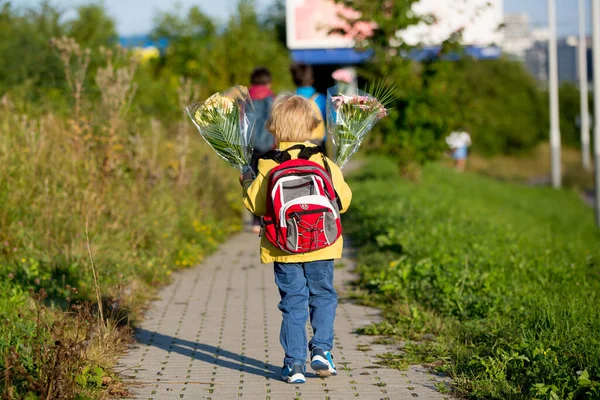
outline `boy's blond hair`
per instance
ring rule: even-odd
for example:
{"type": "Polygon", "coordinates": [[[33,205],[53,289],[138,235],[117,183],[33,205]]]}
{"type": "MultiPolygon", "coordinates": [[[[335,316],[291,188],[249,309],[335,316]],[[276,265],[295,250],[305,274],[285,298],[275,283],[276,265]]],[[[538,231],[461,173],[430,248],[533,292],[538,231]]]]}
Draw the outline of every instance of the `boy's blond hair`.
{"type": "Polygon", "coordinates": [[[272,133],[278,142],[302,142],[310,140],[314,129],[319,125],[321,119],[317,117],[313,108],[308,100],[300,96],[289,93],[278,95],[272,106],[271,114],[266,125],[266,129],[272,133]]]}

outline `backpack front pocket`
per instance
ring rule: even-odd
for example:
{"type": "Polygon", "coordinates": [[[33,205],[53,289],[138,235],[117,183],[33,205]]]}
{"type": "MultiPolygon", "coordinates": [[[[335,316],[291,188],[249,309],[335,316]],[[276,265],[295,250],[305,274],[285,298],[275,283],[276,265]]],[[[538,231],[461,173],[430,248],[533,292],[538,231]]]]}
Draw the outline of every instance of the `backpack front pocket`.
{"type": "Polygon", "coordinates": [[[329,207],[324,207],[305,210],[299,205],[289,208],[286,217],[287,235],[286,246],[288,251],[296,253],[303,253],[318,250],[327,247],[337,240],[340,231],[337,225],[334,210],[329,207]]]}

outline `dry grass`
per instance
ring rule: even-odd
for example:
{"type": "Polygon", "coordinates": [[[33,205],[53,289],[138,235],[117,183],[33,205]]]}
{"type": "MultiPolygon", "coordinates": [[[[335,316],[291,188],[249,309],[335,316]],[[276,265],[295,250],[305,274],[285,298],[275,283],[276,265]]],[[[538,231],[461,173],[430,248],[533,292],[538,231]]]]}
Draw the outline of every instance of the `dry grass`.
{"type": "Polygon", "coordinates": [[[104,393],[127,394],[125,389],[110,371],[115,365],[115,356],[124,352],[131,336],[129,327],[116,325],[110,320],[103,328],[96,325],[97,315],[91,303],[81,303],[73,304],[66,310],[53,309],[43,305],[48,293],[42,288],[38,293],[33,294],[30,309],[22,309],[24,319],[29,319],[33,326],[31,335],[21,338],[23,346],[10,348],[4,353],[3,398],[8,399],[19,398],[23,391],[34,393],[41,399],[64,399],[75,398],[79,393],[101,398],[104,393]],[[33,365],[38,366],[36,373],[31,373],[29,366],[22,360],[27,360],[33,365]]]}
{"type": "MultiPolygon", "coordinates": [[[[518,182],[524,182],[530,184],[547,184],[550,180],[550,147],[545,142],[532,151],[530,155],[518,156],[506,156],[484,157],[475,153],[469,156],[467,170],[476,172],[505,181],[518,182]]],[[[570,148],[563,148],[561,154],[562,162],[563,182],[565,186],[571,187],[582,190],[593,188],[593,172],[585,170],[581,164],[581,153],[577,150],[570,148]]]]}
{"type": "MultiPolygon", "coordinates": [[[[118,380],[111,371],[116,358],[130,337],[129,324],[137,318],[156,285],[167,281],[174,269],[195,265],[231,231],[238,228],[239,208],[233,206],[238,195],[234,173],[200,141],[191,124],[180,123],[172,130],[151,117],[129,117],[128,112],[135,109],[133,72],[136,65],[123,53],[103,52],[106,62],[95,74],[99,92],[97,99],[87,95],[80,83],[86,77],[88,52],[67,39],[55,40],[73,93],[73,108],[68,120],[49,114],[35,116],[18,114],[7,96],[0,105],[0,227],[0,336],[8,339],[0,342],[0,391],[6,399],[18,398],[30,391],[45,399],[73,398],[75,392],[98,397],[110,392],[119,394],[118,380]]],[[[188,101],[197,92],[186,82],[180,90],[181,101],[188,101]]]]}

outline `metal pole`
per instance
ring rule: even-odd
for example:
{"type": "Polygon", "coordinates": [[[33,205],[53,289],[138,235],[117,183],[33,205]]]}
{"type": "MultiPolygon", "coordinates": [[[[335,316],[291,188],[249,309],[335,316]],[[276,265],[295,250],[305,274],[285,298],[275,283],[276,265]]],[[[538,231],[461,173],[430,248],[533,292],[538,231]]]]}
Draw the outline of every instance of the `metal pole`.
{"type": "Polygon", "coordinates": [[[550,35],[549,42],[549,80],[550,102],[550,135],[551,157],[551,164],[552,184],[554,188],[561,188],[561,183],[560,131],[559,122],[558,85],[557,52],[557,41],[556,37],[557,33],[556,20],[555,0],[548,0],[548,14],[550,35]]]}
{"type": "Polygon", "coordinates": [[[586,35],[585,6],[586,0],[579,0],[579,40],[578,53],[580,93],[580,126],[582,161],[583,167],[587,170],[591,170],[590,149],[590,122],[589,115],[588,92],[587,61],[587,42],[586,35]]]}
{"type": "Polygon", "coordinates": [[[595,195],[594,200],[596,216],[596,222],[600,227],[600,0],[592,0],[593,47],[593,71],[594,77],[593,81],[594,91],[594,154],[595,176],[595,195]]]}

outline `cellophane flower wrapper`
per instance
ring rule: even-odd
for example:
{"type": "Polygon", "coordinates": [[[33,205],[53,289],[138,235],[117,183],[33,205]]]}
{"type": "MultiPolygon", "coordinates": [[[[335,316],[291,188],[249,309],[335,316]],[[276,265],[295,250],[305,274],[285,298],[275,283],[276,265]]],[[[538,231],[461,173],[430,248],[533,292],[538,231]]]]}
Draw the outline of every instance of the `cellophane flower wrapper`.
{"type": "Polygon", "coordinates": [[[186,111],[201,135],[217,154],[230,165],[243,173],[251,170],[250,161],[253,150],[252,142],[254,114],[254,107],[246,87],[240,86],[235,86],[223,92],[215,93],[202,103],[195,103],[186,107],[186,111]]]}
{"type": "Polygon", "coordinates": [[[366,136],[380,119],[386,116],[388,111],[384,105],[376,98],[362,90],[343,84],[339,84],[328,89],[326,106],[328,135],[331,135],[335,150],[334,162],[341,168],[345,166],[352,156],[357,152],[366,136]]]}

